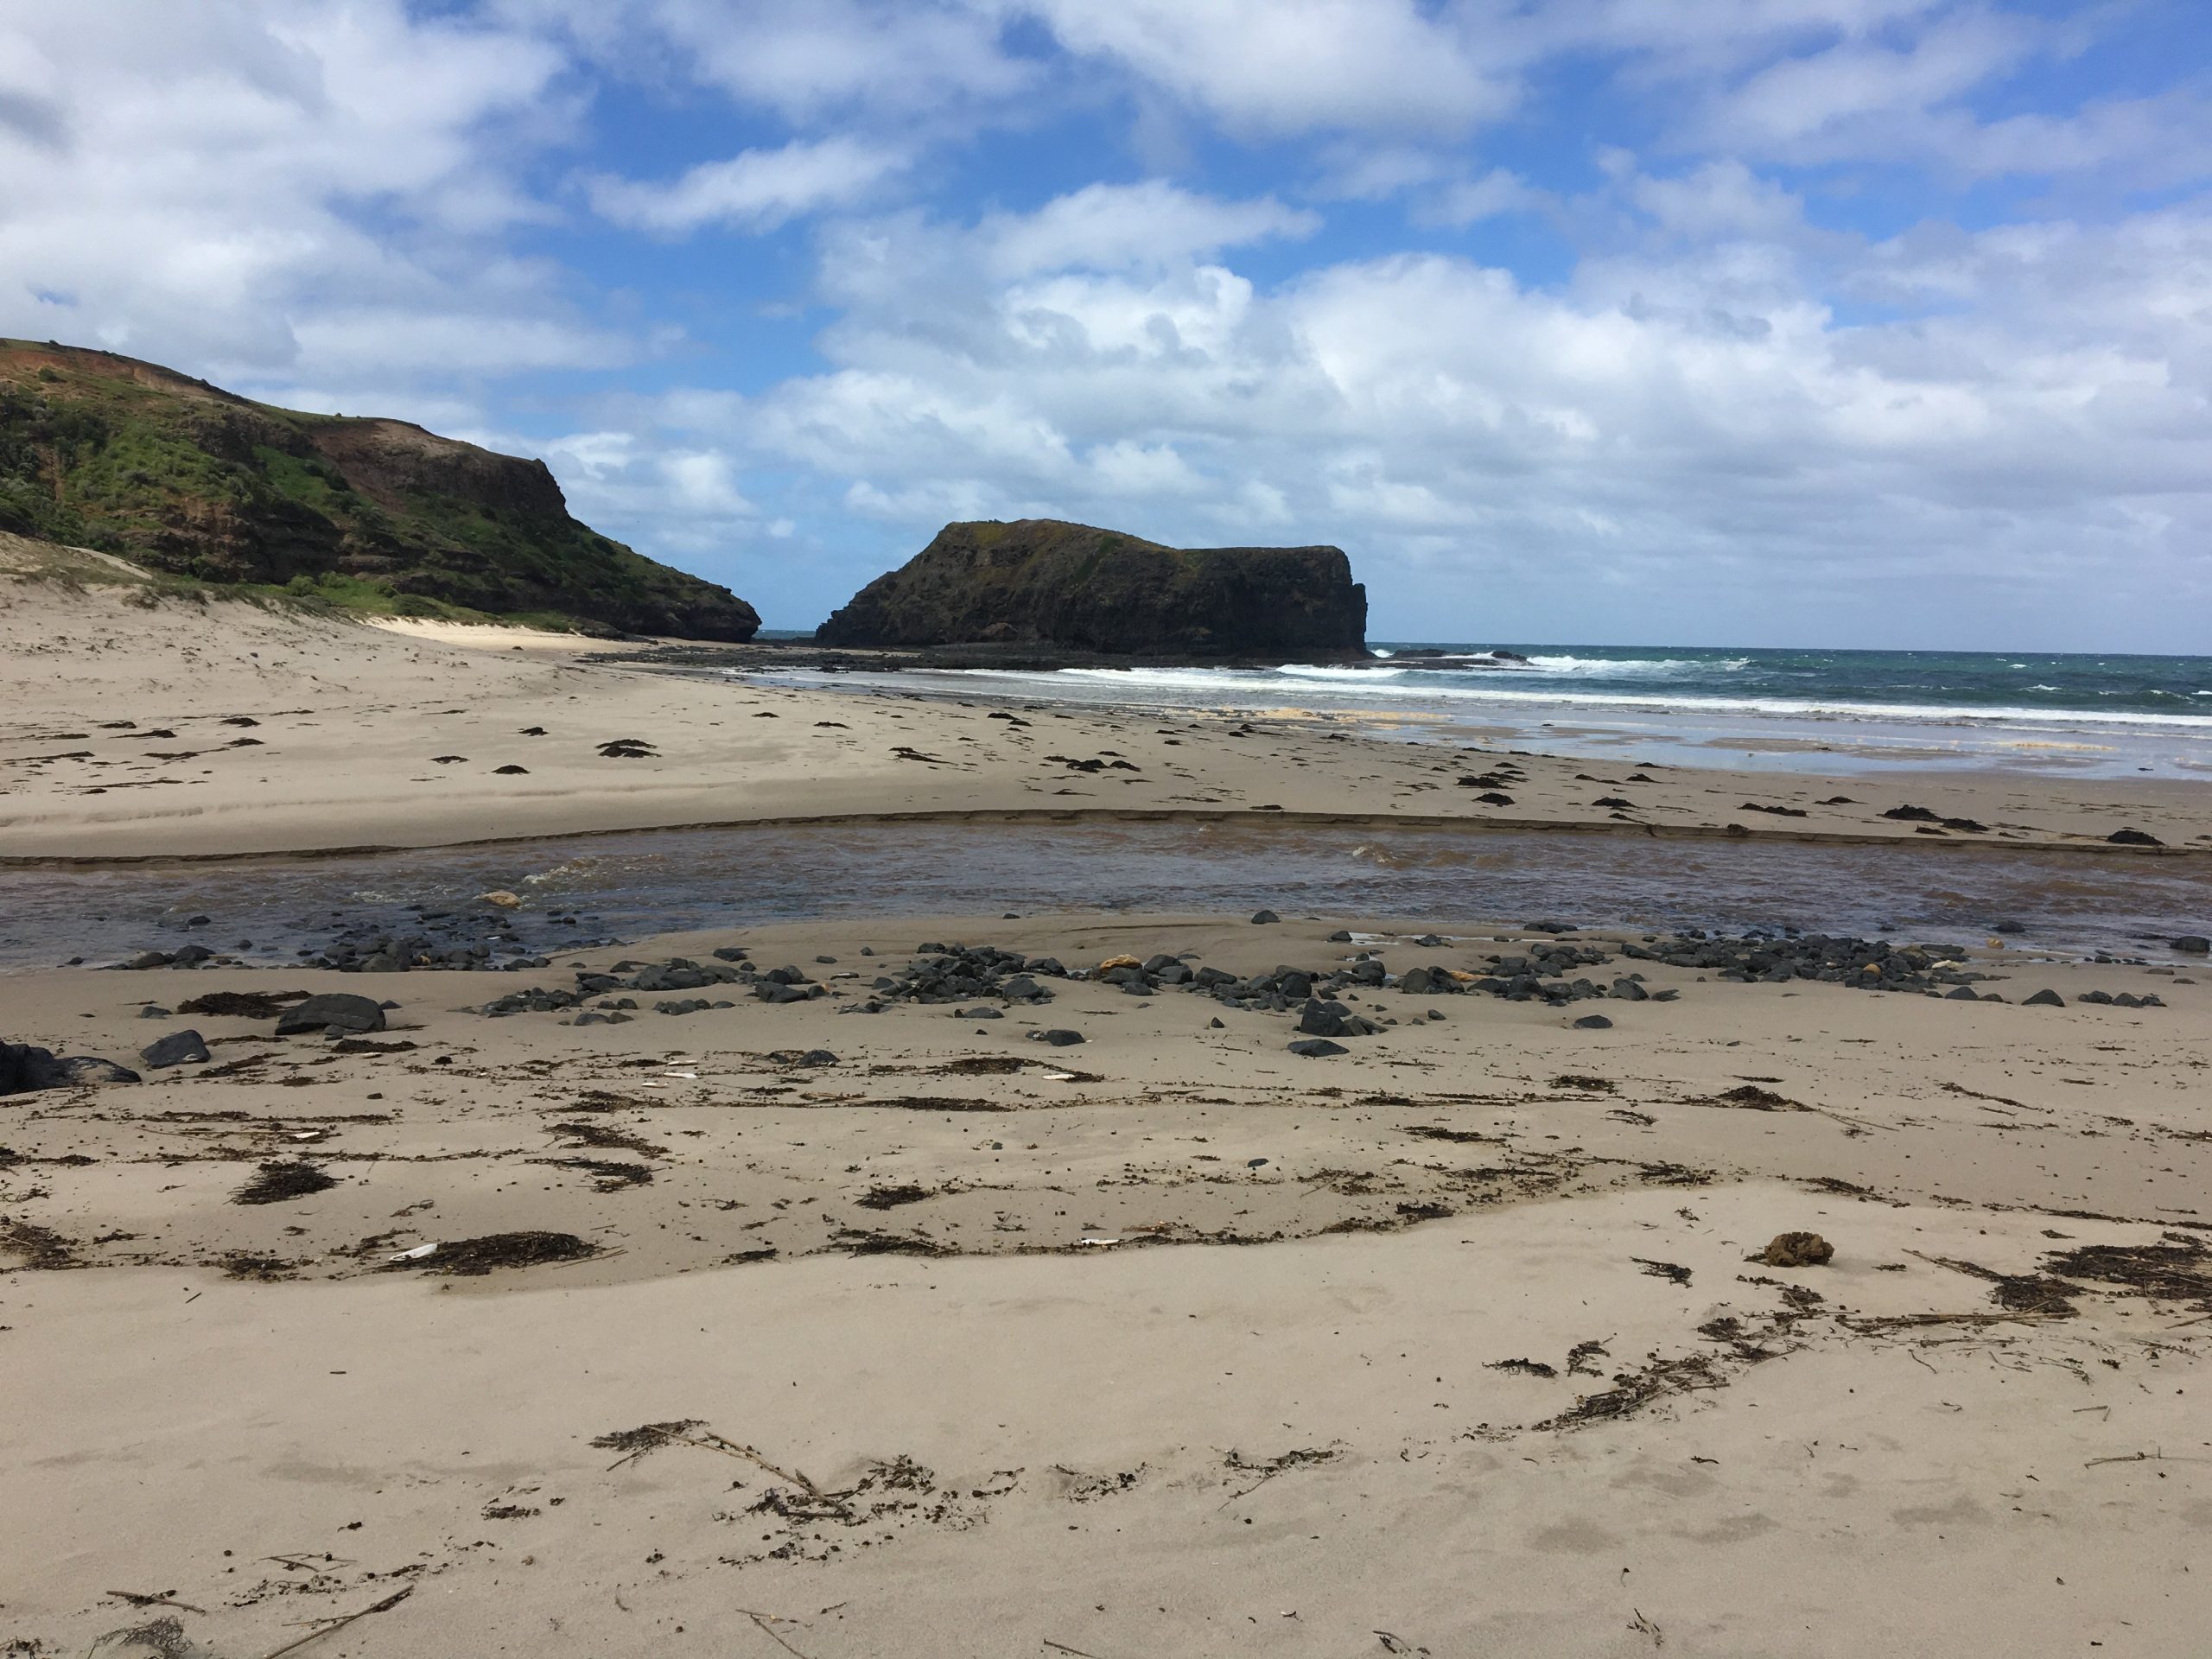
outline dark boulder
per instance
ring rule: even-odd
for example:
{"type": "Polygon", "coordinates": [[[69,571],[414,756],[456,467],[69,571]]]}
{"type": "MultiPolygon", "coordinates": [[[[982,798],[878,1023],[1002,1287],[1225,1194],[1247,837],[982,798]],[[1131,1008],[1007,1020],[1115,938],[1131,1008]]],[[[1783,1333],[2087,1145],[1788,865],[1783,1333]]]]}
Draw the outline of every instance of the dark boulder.
{"type": "Polygon", "coordinates": [[[320,1032],[334,1027],[355,1034],[378,1032],[385,1028],[385,1012],[378,1003],[365,996],[340,993],[315,995],[284,1011],[278,1018],[275,1033],[279,1036],[320,1032]]]}
{"type": "Polygon", "coordinates": [[[1344,1055],[1351,1052],[1340,1044],[1324,1039],[1308,1039],[1293,1042],[1288,1045],[1288,1052],[1302,1058],[1328,1058],[1344,1055]]]}
{"type": "Polygon", "coordinates": [[[2212,939],[2205,936],[2180,936],[2171,941],[2171,948],[2177,951],[2199,955],[2204,955],[2212,951],[2212,939]]]}
{"type": "Polygon", "coordinates": [[[1350,1011],[1341,1003],[1309,999],[1304,1005],[1298,1029],[1307,1035],[1324,1038],[1340,1036],[1345,1032],[1345,1016],[1350,1011]]]}
{"type": "Polygon", "coordinates": [[[142,1049],[139,1058],[152,1070],[187,1064],[206,1063],[212,1058],[201,1035],[195,1030],[188,1029],[166,1035],[142,1049]]]}
{"type": "Polygon", "coordinates": [[[1114,653],[1211,657],[1281,652],[1363,653],[1367,603],[1343,550],[1332,547],[1173,549],[1120,532],[1047,519],[950,523],[908,563],[871,582],[816,632],[820,644],[852,646],[925,646],[991,642],[1044,645],[1114,653]]]}
{"type": "Polygon", "coordinates": [[[33,1046],[0,1042],[0,1096],[25,1093],[41,1090],[110,1083],[136,1083],[141,1081],[139,1074],[109,1060],[92,1057],[55,1057],[50,1050],[33,1046]]]}

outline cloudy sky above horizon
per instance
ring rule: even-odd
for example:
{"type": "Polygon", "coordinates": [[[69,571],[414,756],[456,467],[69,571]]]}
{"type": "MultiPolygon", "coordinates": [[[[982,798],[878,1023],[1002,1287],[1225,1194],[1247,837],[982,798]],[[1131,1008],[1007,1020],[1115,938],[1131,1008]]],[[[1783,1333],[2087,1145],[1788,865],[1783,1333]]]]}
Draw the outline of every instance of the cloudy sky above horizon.
{"type": "Polygon", "coordinates": [[[392,415],[550,462],[581,517],[653,556],[728,583],[777,626],[808,626],[952,518],[1069,517],[1182,544],[1336,542],[1369,585],[1375,639],[2212,652],[2212,22],[2199,0],[82,0],[0,12],[0,334],[109,347],[294,406],[392,415]]]}

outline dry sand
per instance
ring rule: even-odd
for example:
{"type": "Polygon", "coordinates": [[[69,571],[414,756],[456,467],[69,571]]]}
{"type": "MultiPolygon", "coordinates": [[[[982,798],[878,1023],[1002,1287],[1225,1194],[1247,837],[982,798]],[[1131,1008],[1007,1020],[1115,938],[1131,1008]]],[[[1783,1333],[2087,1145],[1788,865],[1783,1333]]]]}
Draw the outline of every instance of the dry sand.
{"type": "MultiPolygon", "coordinates": [[[[1050,1006],[982,1020],[930,1005],[840,1014],[925,939],[988,943],[1083,966],[1159,951],[1241,972],[1343,963],[1339,925],[1374,934],[1388,967],[1481,967],[1491,931],[1418,945],[1425,920],[1080,915],[802,924],[584,950],[538,974],[48,970],[0,978],[0,1037],[118,1059],[181,1026],[209,1039],[213,1063],[0,1101],[0,1651],[14,1659],[416,1659],[419,1656],[1216,1656],[2202,1654],[2211,1622],[2212,989],[2190,965],[2058,964],[1983,952],[2005,1003],[1719,980],[1637,963],[1679,1001],[1571,1005],[1365,992],[1357,1007],[1391,1024],[1325,1060],[1290,1055],[1291,1018],[1059,980],[1050,1006]],[[577,1024],[468,1011],[533,982],[735,944],[820,978],[824,997],[577,1024]],[[138,1016],[215,992],[390,997],[389,1029],[357,1041],[275,1037],[267,1015],[138,1016]],[[543,1234],[574,1258],[457,1274],[471,1240],[543,1234]],[[265,1165],[307,1163],[334,1184],[263,1204],[235,1201],[265,1165]],[[1828,1266],[1776,1268],[1746,1259],[1799,1229],[1834,1243],[1828,1266]],[[2081,1004],[2087,989],[2158,994],[2153,1010],[2081,1004]]],[[[708,684],[574,661],[575,642],[400,635],[238,605],[201,606],[114,583],[0,582],[0,852],[17,858],[217,854],[848,812],[1241,810],[1469,816],[1463,757],[1335,737],[1317,721],[1158,723],[708,684]],[[598,742],[646,738],[654,758],[601,760],[598,742]],[[1109,750],[1141,770],[1071,773],[1109,750]]],[[[2193,792],[2004,782],[1848,785],[1652,770],[1637,817],[1719,829],[1746,802],[1861,796],[1751,833],[1910,834],[1872,810],[1917,799],[2042,845],[2137,824],[2179,846],[2205,833],[2193,792]]],[[[1608,823],[1574,764],[1525,757],[1503,817],[1608,823]]]]}
{"type": "MultiPolygon", "coordinates": [[[[185,1653],[253,1656],[408,1589],[408,1599],[321,1640],[334,1655],[651,1653],[858,1655],[1638,1654],[2196,1653],[2211,1611],[2212,1437],[2196,1395],[2212,1384],[2212,1229],[2201,1211],[2212,1164],[2212,991],[2183,972],[1991,960],[2011,1004],[1720,982],[1650,968],[1679,1001],[1603,1005],[1614,1029],[1572,1030],[1573,1008],[1375,992],[1362,1006],[1402,1021],[1330,1061],[1288,1055],[1289,1019],[1083,982],[994,1022],[918,1005],[842,1016],[857,982],[948,936],[1085,962],[1158,950],[1243,971],[1345,959],[1325,924],[1077,917],[781,927],[632,947],[650,961],[741,938],[760,963],[798,961],[847,995],[587,1027],[465,1012],[515,976],[53,971],[6,982],[17,1036],[112,1055],[187,1022],[213,1039],[216,1065],[3,1103],[11,1272],[0,1285],[11,1408],[0,1434],[0,1633],[41,1654],[137,1653],[114,1634],[175,1619],[185,1653]],[[368,988],[401,1004],[364,1046],[270,1037],[268,1019],[138,1020],[138,1006],[215,992],[368,988]],[[575,1262],[444,1277],[394,1255],[525,1229],[575,1236],[596,1253],[575,1262]],[[2171,1280],[2158,1297],[2050,1257],[2091,1246],[2146,1247],[2171,1280]],[[250,1206],[232,1195],[277,1159],[305,1159],[338,1180],[322,1192],[250,1206]],[[2017,1006],[2042,985],[2158,991],[2164,1010],[2017,1006]],[[1780,1270],[1745,1261],[1777,1233],[1802,1228],[1835,1244],[1831,1266],[1780,1270]],[[692,1423],[628,1462],[624,1431],[692,1423]],[[1080,1047],[1043,1047],[1032,1023],[1082,1030],[1080,1047]],[[1806,1109],[1724,1103],[1748,1085],[1806,1109]]],[[[1390,967],[1478,963],[1490,939],[1383,939],[1390,967]]]]}
{"type": "Polygon", "coordinates": [[[2126,856],[2104,839],[2120,828],[2143,830],[2175,849],[2212,854],[2212,813],[2201,785],[1981,776],[1838,780],[1552,759],[1376,740],[1307,716],[1173,719],[798,690],[590,662],[591,643],[524,631],[425,625],[378,628],[245,603],[166,596],[114,568],[97,588],[22,574],[52,567],[43,544],[0,542],[0,859],[102,859],[402,847],[672,825],[908,815],[1217,817],[1244,813],[1796,838],[2061,845],[2126,856]],[[1883,817],[1904,804],[1987,826],[1979,834],[1883,817]],[[640,739],[649,750],[610,757],[601,747],[640,739]]]}

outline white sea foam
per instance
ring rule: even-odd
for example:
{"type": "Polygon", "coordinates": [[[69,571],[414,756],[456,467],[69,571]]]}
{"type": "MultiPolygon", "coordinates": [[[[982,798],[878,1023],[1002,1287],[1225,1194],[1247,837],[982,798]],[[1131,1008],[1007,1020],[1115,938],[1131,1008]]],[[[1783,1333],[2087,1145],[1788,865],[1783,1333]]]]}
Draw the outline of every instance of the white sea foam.
{"type": "Polygon", "coordinates": [[[1591,658],[1566,655],[1538,655],[1529,658],[1527,668],[1538,671],[1567,674],[1586,678],[1675,677],[1704,672],[1737,672],[1748,666],[1749,658],[1698,659],[1591,658]]]}
{"type": "Polygon", "coordinates": [[[2130,726],[2208,734],[2212,728],[2203,715],[2060,710],[2016,707],[1867,702],[1844,698],[1738,697],[1692,691],[1655,693],[1545,690],[1522,684],[1445,683],[1443,675],[1420,671],[1344,669],[1301,677],[1282,671],[1214,668],[1084,668],[1046,671],[984,670],[958,671],[961,680],[994,679],[1022,683],[1045,690],[1075,681],[1117,690],[1138,702],[1161,692],[1205,692],[1206,703],[1247,706],[1254,701],[1326,700],[1328,708],[1357,708],[1363,702],[1429,705],[1440,710],[1484,705],[1602,709],[1698,715],[1734,715],[1806,720],[1963,727],[2024,726],[2034,728],[2130,726]]]}

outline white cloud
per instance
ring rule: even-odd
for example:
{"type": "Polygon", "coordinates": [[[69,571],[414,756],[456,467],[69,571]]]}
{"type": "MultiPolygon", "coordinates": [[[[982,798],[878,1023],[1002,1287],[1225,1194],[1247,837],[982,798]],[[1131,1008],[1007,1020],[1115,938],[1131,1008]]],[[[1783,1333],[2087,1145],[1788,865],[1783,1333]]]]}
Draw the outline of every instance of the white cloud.
{"type": "Polygon", "coordinates": [[[1320,227],[1320,218],[1311,212],[1287,207],[1272,198],[1229,202],[1197,194],[1153,179],[1134,185],[1093,184],[1054,200],[1031,213],[995,215],[985,221],[978,236],[993,273],[1004,278],[1079,267],[1097,270],[1172,266],[1228,248],[1270,239],[1304,238],[1320,227]]]}
{"type": "MultiPolygon", "coordinates": [[[[1803,239],[1796,202],[1726,168],[1666,181],[1625,175],[1622,186],[1672,226],[1664,245],[1593,263],[1565,290],[1542,290],[1469,260],[1416,254],[1342,262],[1267,292],[1217,264],[1140,275],[1076,269],[1012,280],[971,262],[966,290],[932,289],[925,302],[960,321],[918,341],[896,306],[865,298],[830,340],[836,368],[783,384],[761,399],[746,441],[844,480],[855,511],[906,526],[917,544],[942,517],[1052,512],[1115,523],[1165,539],[1337,539],[1361,557],[1385,633],[1509,632],[1498,615],[1571,617],[1610,637],[1917,636],[1936,644],[1967,627],[2063,637],[2067,626],[2158,628],[2181,605],[2210,602],[2212,434],[2212,203],[2096,227],[2063,223],[1880,245],[1803,239]],[[1829,286],[1909,310],[1899,321],[1843,321],[1829,286]]],[[[882,257],[902,264],[895,228],[882,257]]]]}
{"type": "Polygon", "coordinates": [[[1408,0],[1021,0],[1020,9],[1041,16],[1068,51],[1120,63],[1151,84],[1173,92],[1237,130],[1265,135],[1350,128],[1460,132],[1509,107],[1514,92],[1509,80],[1487,72],[1460,34],[1408,0]]]}
{"type": "Polygon", "coordinates": [[[508,31],[411,17],[397,0],[244,0],[221,8],[143,6],[124,0],[87,0],[75,6],[13,9],[0,18],[0,88],[13,115],[0,128],[0,331],[67,338],[166,359],[211,374],[347,377],[368,357],[388,382],[450,366],[455,342],[472,342],[470,366],[484,369],[612,361],[620,352],[561,302],[556,273],[509,258],[499,239],[544,212],[518,181],[521,162],[573,130],[560,55],[543,41],[508,31]]]}
{"type": "Polygon", "coordinates": [[[774,149],[748,149],[729,159],[697,165],[665,185],[599,175],[587,182],[593,209],[613,223],[662,234],[680,233],[710,225],[761,231],[822,208],[849,206],[861,200],[907,165],[908,158],[897,149],[845,136],[817,142],[796,141],[774,149]]]}
{"type": "Polygon", "coordinates": [[[1416,223],[1463,227],[1482,220],[1539,208],[1550,201],[1547,193],[1533,188],[1524,178],[1505,168],[1494,168],[1478,178],[1450,182],[1427,195],[1414,209],[1416,223]]]}

